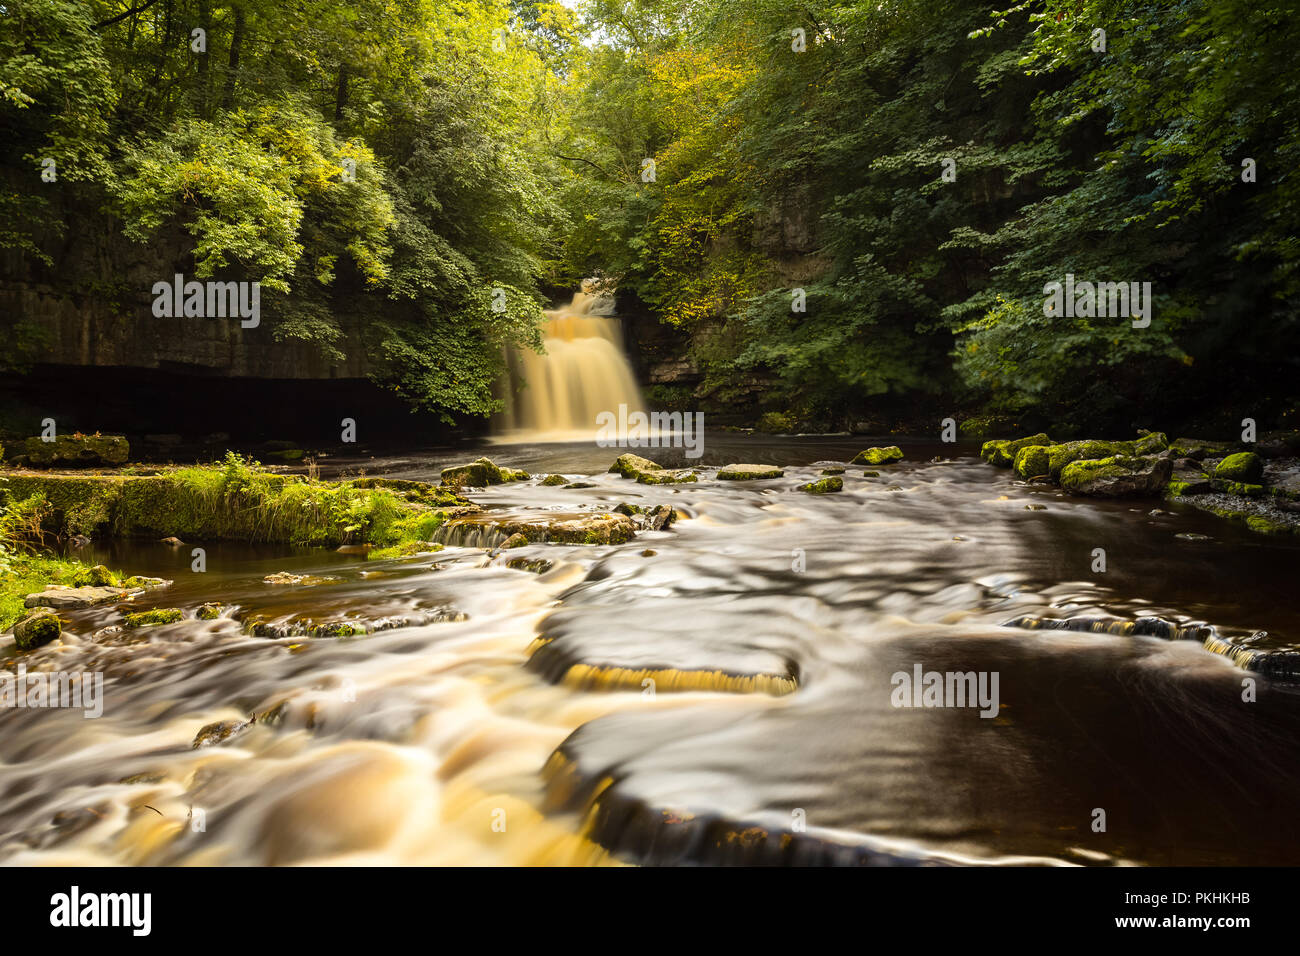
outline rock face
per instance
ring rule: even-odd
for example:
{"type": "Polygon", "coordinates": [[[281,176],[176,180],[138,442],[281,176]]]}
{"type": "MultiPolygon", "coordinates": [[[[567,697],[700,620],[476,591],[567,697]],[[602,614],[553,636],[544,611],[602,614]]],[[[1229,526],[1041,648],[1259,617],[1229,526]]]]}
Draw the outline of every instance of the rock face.
{"type": "Polygon", "coordinates": [[[77,435],[60,435],[50,442],[38,437],[28,438],[24,444],[23,462],[32,467],[101,467],[125,464],[129,455],[129,444],[124,436],[105,436],[96,434],[91,436],[77,435]]]}
{"type": "Polygon", "coordinates": [[[884,447],[874,447],[863,450],[851,460],[850,464],[884,465],[902,460],[904,456],[902,450],[897,446],[888,446],[884,447]]]}
{"type": "Polygon", "coordinates": [[[784,471],[778,467],[752,464],[732,464],[724,466],[718,472],[716,477],[720,480],[760,480],[780,478],[784,476],[784,471]]]}
{"type": "Polygon", "coordinates": [[[1134,495],[1153,495],[1162,492],[1169,480],[1172,470],[1172,462],[1165,458],[1134,458],[1122,456],[1114,456],[1106,459],[1074,461],[1061,471],[1060,482],[1062,489],[1071,494],[1088,496],[1115,497],[1134,495]]]}
{"type": "Polygon", "coordinates": [[[59,637],[61,633],[62,623],[57,614],[50,610],[41,609],[30,613],[14,625],[13,631],[17,647],[22,650],[30,650],[48,643],[59,637]]]}

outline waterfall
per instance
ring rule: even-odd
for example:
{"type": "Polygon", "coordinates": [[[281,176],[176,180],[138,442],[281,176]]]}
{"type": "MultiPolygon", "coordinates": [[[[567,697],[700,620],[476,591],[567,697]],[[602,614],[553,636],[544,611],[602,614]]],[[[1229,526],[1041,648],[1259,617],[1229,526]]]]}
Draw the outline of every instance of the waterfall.
{"type": "Polygon", "coordinates": [[[589,441],[595,439],[597,414],[604,411],[617,413],[621,403],[632,410],[644,410],[644,401],[623,348],[620,321],[614,317],[614,298],[602,291],[594,280],[587,279],[568,305],[546,312],[547,321],[543,330],[545,355],[526,350],[514,350],[508,355],[509,381],[506,385],[505,408],[494,429],[498,439],[529,441],[589,441]]]}

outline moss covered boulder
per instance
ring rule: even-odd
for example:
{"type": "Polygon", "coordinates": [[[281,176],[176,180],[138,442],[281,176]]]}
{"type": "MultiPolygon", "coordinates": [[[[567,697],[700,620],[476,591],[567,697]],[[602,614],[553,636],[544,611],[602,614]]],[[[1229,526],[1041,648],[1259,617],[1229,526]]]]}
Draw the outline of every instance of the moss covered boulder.
{"type": "Polygon", "coordinates": [[[1187,458],[1199,461],[1208,457],[1216,457],[1231,454],[1238,446],[1231,443],[1210,441],[1192,438],[1184,438],[1180,437],[1171,442],[1168,447],[1174,458],[1187,458]]]}
{"type": "Polygon", "coordinates": [[[718,471],[717,476],[719,480],[733,481],[762,480],[776,479],[784,476],[784,470],[778,467],[754,464],[737,463],[724,466],[718,471]]]}
{"type": "Polygon", "coordinates": [[[1052,444],[1050,437],[1044,433],[1034,435],[1012,440],[999,440],[987,441],[982,445],[980,455],[985,461],[998,467],[1012,467],[1017,453],[1023,448],[1034,446],[1048,446],[1052,444]]]}
{"type": "Polygon", "coordinates": [[[125,437],[112,435],[60,435],[49,441],[39,437],[28,438],[25,442],[23,459],[26,464],[33,467],[104,467],[124,464],[129,458],[129,445],[125,437]]]}
{"type": "Polygon", "coordinates": [[[1144,456],[1154,455],[1166,450],[1170,446],[1167,436],[1161,432],[1146,432],[1133,443],[1135,455],[1144,456]]]}
{"type": "Polygon", "coordinates": [[[838,476],[828,476],[813,482],[799,486],[799,490],[811,494],[820,495],[843,491],[843,479],[838,476]]]}
{"type": "Polygon", "coordinates": [[[183,611],[178,608],[160,608],[146,611],[125,614],[125,626],[129,628],[135,628],[173,623],[180,621],[183,617],[183,611]]]}
{"type": "Polygon", "coordinates": [[[447,467],[441,471],[441,484],[446,487],[485,487],[502,484],[515,479],[509,470],[504,470],[486,457],[481,457],[468,464],[447,467]]]}
{"type": "Polygon", "coordinates": [[[904,454],[898,446],[886,446],[884,447],[871,447],[860,452],[851,460],[850,464],[884,465],[903,460],[904,454]]]}
{"type": "Polygon", "coordinates": [[[655,485],[665,484],[694,483],[698,481],[698,476],[693,472],[687,470],[681,471],[672,471],[664,469],[657,471],[644,471],[635,476],[638,483],[655,485]]]}
{"type": "Polygon", "coordinates": [[[30,650],[51,642],[60,636],[63,622],[53,610],[39,609],[33,611],[14,625],[13,631],[17,647],[22,650],[30,650]]]}
{"type": "Polygon", "coordinates": [[[1252,452],[1241,452],[1224,457],[1214,469],[1214,478],[1221,481],[1227,481],[1258,485],[1262,481],[1264,471],[1262,459],[1256,454],[1252,452]]]}
{"type": "Polygon", "coordinates": [[[118,577],[104,565],[98,565],[77,571],[74,575],[71,582],[74,587],[119,587],[122,583],[118,577]]]}
{"type": "Polygon", "coordinates": [[[655,462],[634,454],[628,453],[619,456],[608,470],[608,472],[618,474],[622,477],[636,479],[641,473],[664,470],[662,466],[655,462]]]}
{"type": "Polygon", "coordinates": [[[1033,478],[1047,476],[1049,472],[1049,460],[1048,447],[1041,445],[1032,445],[1021,448],[1016,452],[1013,465],[1015,473],[1020,477],[1027,480],[1033,478]]]}
{"type": "Polygon", "coordinates": [[[555,474],[549,474],[539,483],[544,486],[562,486],[567,484],[568,480],[563,475],[555,474]]]}
{"type": "Polygon", "coordinates": [[[1089,459],[1071,462],[1061,472],[1060,483],[1063,490],[1074,495],[1105,497],[1116,497],[1154,495],[1164,491],[1172,472],[1172,462],[1166,458],[1139,458],[1123,456],[1114,456],[1109,458],[1095,460],[1089,459]]]}
{"type": "Polygon", "coordinates": [[[1066,466],[1073,462],[1087,460],[1097,460],[1118,456],[1130,457],[1135,455],[1134,443],[1125,441],[1081,440],[1052,445],[1048,449],[1048,475],[1054,480],[1059,480],[1062,472],[1066,466]]]}

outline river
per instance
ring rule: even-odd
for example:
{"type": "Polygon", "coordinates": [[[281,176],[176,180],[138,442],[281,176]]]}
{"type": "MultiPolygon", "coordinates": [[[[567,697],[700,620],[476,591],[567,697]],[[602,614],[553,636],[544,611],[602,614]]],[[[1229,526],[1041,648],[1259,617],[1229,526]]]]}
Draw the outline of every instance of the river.
{"type": "Polygon", "coordinates": [[[412,558],[380,560],[320,551],[207,543],[207,572],[192,573],[189,550],[141,541],[92,543],[80,557],[175,581],[134,604],[187,608],[179,623],[105,634],[121,617],[112,605],[67,613],[66,641],[23,656],[27,668],[104,674],[104,713],[95,720],[69,709],[10,709],[0,731],[0,861],[11,864],[479,864],[786,863],[1300,864],[1300,685],[1250,673],[1196,640],[1008,627],[1015,618],[1159,618],[1181,626],[1212,626],[1223,640],[1287,653],[1300,628],[1295,596],[1300,547],[1170,502],[1074,500],[979,462],[972,446],[889,438],[777,438],[710,432],[698,462],[643,448],[653,459],[701,468],[699,484],[647,486],[605,472],[618,451],[585,444],[515,444],[328,463],[329,471],[436,480],[440,467],[484,453],[535,478],[467,494],[486,508],[563,511],[670,503],[681,519],[622,546],[529,545],[491,558],[484,548],[453,547],[412,558]],[[995,716],[971,707],[895,707],[893,674],[927,671],[997,674],[995,716]],[[347,619],[409,623],[358,638],[245,637],[240,624],[255,615],[272,624],[347,619]],[[847,466],[843,493],[809,496],[796,487],[869,445],[894,443],[908,456],[870,478],[847,466]],[[712,481],[715,466],[737,461],[785,465],[784,478],[753,482],[712,481]],[[262,578],[278,570],[318,576],[313,585],[269,585],[262,578]],[[201,728],[234,720],[229,738],[195,748],[201,728]],[[593,487],[544,487],[536,479],[556,471],[593,487]],[[227,606],[215,621],[193,620],[193,608],[212,600],[227,606]],[[550,562],[544,574],[506,566],[518,558],[550,562]],[[1095,548],[1105,549],[1106,571],[1094,572],[1095,548]]]}

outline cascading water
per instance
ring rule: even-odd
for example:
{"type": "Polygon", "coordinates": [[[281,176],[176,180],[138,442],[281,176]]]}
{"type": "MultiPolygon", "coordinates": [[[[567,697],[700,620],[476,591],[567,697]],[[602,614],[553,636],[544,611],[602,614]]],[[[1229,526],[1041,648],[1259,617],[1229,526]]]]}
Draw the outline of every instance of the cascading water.
{"type": "Polygon", "coordinates": [[[590,441],[596,433],[596,416],[603,411],[617,413],[621,404],[632,410],[643,410],[645,404],[624,350],[619,320],[614,317],[614,299],[588,278],[567,306],[545,312],[548,321],[544,331],[545,355],[526,350],[513,351],[508,358],[510,373],[504,409],[495,431],[498,438],[514,441],[590,441]]]}

